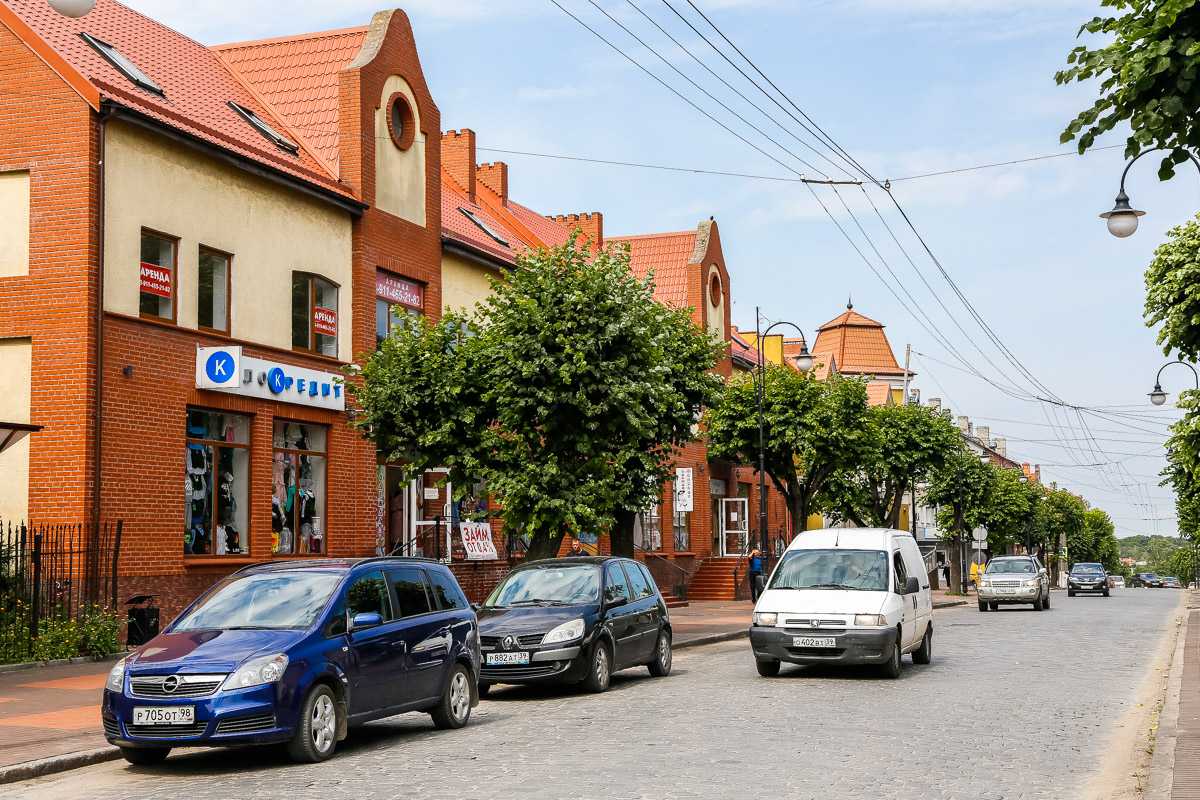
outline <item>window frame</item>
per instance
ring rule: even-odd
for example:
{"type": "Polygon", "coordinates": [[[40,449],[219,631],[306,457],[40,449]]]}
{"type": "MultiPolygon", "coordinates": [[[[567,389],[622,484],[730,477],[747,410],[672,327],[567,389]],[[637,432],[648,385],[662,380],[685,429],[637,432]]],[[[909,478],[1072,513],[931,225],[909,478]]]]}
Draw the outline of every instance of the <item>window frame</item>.
{"type": "Polygon", "coordinates": [[[292,270],[292,290],[298,277],[304,278],[307,284],[307,313],[306,318],[308,347],[301,347],[295,344],[295,309],[293,296],[292,319],[293,328],[291,338],[293,351],[326,358],[338,359],[342,334],[342,322],[340,312],[340,306],[342,286],[336,282],[320,274],[302,270],[292,270]],[[334,288],[337,296],[334,310],[338,317],[338,334],[334,338],[334,355],[324,353],[315,347],[317,334],[314,330],[313,321],[314,312],[317,307],[315,298],[314,283],[319,280],[334,288]]]}
{"type": "Polygon", "coordinates": [[[78,36],[124,77],[134,85],[145,90],[165,98],[165,90],[143,69],[114,45],[87,32],[80,32],[78,36]]]}
{"type": "Polygon", "coordinates": [[[603,573],[603,579],[601,595],[602,603],[606,605],[611,602],[608,596],[608,590],[610,585],[609,576],[611,570],[615,570],[624,580],[625,592],[626,601],[630,603],[634,602],[632,587],[628,578],[620,561],[612,561],[605,565],[603,573]]]}
{"type": "Polygon", "coordinates": [[[893,550],[892,555],[893,592],[901,595],[905,593],[908,575],[907,570],[907,566],[900,550],[893,550]]]}
{"type": "Polygon", "coordinates": [[[170,325],[178,325],[179,271],[179,262],[180,238],[154,229],[142,226],[139,231],[139,317],[142,319],[170,325]],[[171,314],[169,318],[141,311],[141,297],[140,270],[141,238],[147,235],[172,243],[172,268],[171,314]]]}
{"type": "Polygon", "coordinates": [[[247,495],[245,499],[247,506],[245,538],[246,546],[243,553],[227,553],[218,555],[214,552],[202,554],[184,554],[184,559],[218,559],[251,557],[253,544],[253,511],[252,490],[254,474],[254,456],[252,442],[254,415],[198,406],[188,406],[185,410],[185,458],[190,445],[195,444],[214,448],[214,457],[211,471],[208,476],[213,497],[212,519],[208,533],[215,551],[215,531],[219,518],[219,494],[216,490],[217,485],[214,481],[219,467],[219,458],[215,452],[221,448],[245,450],[247,454],[247,495]],[[204,439],[186,434],[187,415],[194,412],[221,414],[246,418],[247,422],[248,441],[244,444],[204,439]]]}
{"type": "Polygon", "coordinates": [[[198,256],[196,268],[197,272],[197,329],[205,332],[227,336],[231,336],[232,324],[231,312],[232,308],[232,286],[233,254],[200,243],[197,252],[198,256]],[[199,323],[200,311],[200,261],[206,253],[224,258],[226,262],[225,291],[225,317],[226,327],[222,329],[203,325],[199,323]]]}
{"type": "MultiPolygon", "coordinates": [[[[310,552],[300,553],[298,549],[300,531],[299,516],[302,507],[297,503],[291,513],[295,516],[287,522],[292,523],[293,551],[288,553],[278,552],[271,552],[271,558],[300,558],[327,557],[330,550],[330,531],[328,522],[329,502],[328,492],[330,463],[329,451],[332,434],[332,425],[276,416],[272,419],[271,462],[273,471],[276,455],[280,453],[321,458],[325,463],[325,470],[319,496],[324,500],[323,524],[321,533],[322,551],[316,553],[310,552]],[[325,430],[325,451],[320,451],[276,446],[274,438],[276,425],[281,424],[300,425],[312,428],[320,428],[325,430]]],[[[271,488],[268,497],[274,497],[274,477],[272,473],[271,488]]],[[[299,471],[298,468],[294,480],[299,491],[299,471]]]]}

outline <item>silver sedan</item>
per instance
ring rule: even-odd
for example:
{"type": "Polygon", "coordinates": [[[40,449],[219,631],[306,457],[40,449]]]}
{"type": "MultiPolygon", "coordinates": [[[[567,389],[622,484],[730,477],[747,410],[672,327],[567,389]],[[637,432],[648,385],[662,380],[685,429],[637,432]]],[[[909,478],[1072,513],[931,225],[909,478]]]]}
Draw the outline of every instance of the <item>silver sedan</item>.
{"type": "Polygon", "coordinates": [[[1050,593],[1048,573],[1036,558],[1031,556],[997,557],[989,562],[980,580],[978,591],[978,606],[980,611],[995,610],[1002,604],[1032,604],[1037,611],[1050,608],[1050,593]]]}

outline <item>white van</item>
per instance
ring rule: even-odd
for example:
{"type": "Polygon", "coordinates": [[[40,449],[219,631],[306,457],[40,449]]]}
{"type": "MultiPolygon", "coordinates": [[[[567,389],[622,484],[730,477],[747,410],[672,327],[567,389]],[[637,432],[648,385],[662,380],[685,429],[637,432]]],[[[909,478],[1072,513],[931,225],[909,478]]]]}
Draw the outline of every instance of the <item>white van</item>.
{"type": "Polygon", "coordinates": [[[886,529],[825,529],[799,533],[780,559],[755,607],[750,632],[751,645],[760,676],[777,676],[782,662],[801,664],[879,664],[884,675],[893,678],[900,676],[902,653],[912,653],[914,663],[929,664],[932,656],[932,600],[928,576],[917,544],[909,533],[886,529]]]}

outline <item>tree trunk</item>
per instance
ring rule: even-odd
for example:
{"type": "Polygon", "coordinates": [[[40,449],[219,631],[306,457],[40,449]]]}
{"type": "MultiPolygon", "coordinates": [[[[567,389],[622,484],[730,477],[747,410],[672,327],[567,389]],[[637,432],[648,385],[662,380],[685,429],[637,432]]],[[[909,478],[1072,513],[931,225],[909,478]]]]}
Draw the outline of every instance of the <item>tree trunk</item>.
{"type": "Polygon", "coordinates": [[[962,548],[962,533],[952,541],[952,546],[950,556],[950,585],[946,587],[948,592],[956,594],[962,592],[962,572],[961,568],[962,548]]]}
{"type": "Polygon", "coordinates": [[[565,529],[554,533],[544,530],[535,532],[532,536],[526,554],[526,561],[557,557],[563,539],[566,534],[565,529]]]}
{"type": "Polygon", "coordinates": [[[612,555],[631,558],[635,557],[634,534],[636,515],[634,511],[622,510],[616,513],[616,523],[610,534],[611,549],[612,555]]]}
{"type": "Polygon", "coordinates": [[[789,510],[792,517],[793,529],[797,534],[808,530],[808,523],[809,499],[798,489],[792,492],[789,504],[789,510]]]}

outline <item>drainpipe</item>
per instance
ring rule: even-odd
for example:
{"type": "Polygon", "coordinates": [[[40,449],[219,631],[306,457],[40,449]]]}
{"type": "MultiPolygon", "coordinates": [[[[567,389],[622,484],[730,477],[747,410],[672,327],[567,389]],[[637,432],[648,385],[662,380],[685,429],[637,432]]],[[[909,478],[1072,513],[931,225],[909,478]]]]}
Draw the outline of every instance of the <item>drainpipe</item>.
{"type": "Polygon", "coordinates": [[[105,230],[105,160],[106,126],[112,110],[108,105],[102,105],[98,118],[98,146],[99,150],[97,204],[97,304],[95,314],[96,359],[95,374],[94,441],[93,445],[94,483],[91,522],[92,530],[90,536],[94,548],[93,552],[97,552],[100,538],[100,530],[102,491],[102,453],[104,374],[104,344],[105,230]]]}

